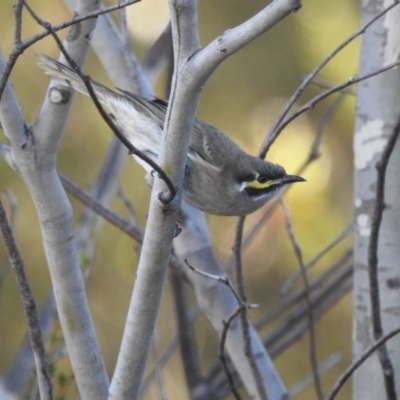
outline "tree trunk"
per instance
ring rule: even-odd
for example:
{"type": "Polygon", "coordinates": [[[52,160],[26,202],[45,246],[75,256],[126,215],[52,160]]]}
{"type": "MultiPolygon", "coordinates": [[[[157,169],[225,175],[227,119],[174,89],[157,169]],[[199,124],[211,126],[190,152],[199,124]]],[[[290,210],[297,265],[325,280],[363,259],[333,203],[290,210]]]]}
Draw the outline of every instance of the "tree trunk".
{"type": "MultiPolygon", "coordinates": [[[[374,340],[373,332],[368,267],[368,252],[371,228],[374,216],[377,178],[376,164],[381,158],[383,150],[400,114],[400,74],[398,70],[391,70],[359,84],[357,102],[354,142],[354,215],[355,219],[354,240],[354,292],[353,353],[355,360],[374,340]]],[[[378,250],[378,274],[380,306],[383,330],[385,334],[400,325],[400,274],[398,264],[400,257],[400,181],[397,176],[400,169],[400,147],[397,141],[387,168],[385,190],[385,207],[379,235],[378,250]]],[[[374,24],[362,37],[359,75],[378,69],[398,59],[400,52],[400,8],[396,7],[374,24]]],[[[353,379],[353,399],[386,399],[386,395],[382,369],[376,352],[355,373],[353,379]]],[[[400,337],[396,336],[387,343],[388,353],[394,368],[397,393],[400,393],[400,337]]],[[[372,2],[361,2],[363,23],[370,20],[392,2],[376,0],[372,2]]]]}

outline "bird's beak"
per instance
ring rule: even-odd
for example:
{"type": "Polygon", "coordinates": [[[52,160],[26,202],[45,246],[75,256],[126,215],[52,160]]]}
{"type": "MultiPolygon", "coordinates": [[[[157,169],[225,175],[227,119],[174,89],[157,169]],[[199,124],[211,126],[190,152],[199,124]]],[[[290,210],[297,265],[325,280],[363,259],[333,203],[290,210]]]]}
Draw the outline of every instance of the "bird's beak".
{"type": "Polygon", "coordinates": [[[302,182],[306,181],[305,179],[299,176],[293,175],[287,175],[281,179],[280,182],[282,184],[287,184],[297,182],[302,182]]]}
{"type": "Polygon", "coordinates": [[[292,183],[297,182],[305,181],[305,179],[299,176],[293,175],[285,175],[284,177],[272,180],[272,179],[262,183],[257,182],[257,180],[249,181],[242,182],[239,190],[242,191],[246,189],[255,190],[259,190],[260,193],[264,190],[268,189],[269,187],[276,186],[280,187],[284,185],[292,183]]]}
{"type": "Polygon", "coordinates": [[[301,182],[306,181],[305,179],[299,176],[295,175],[287,175],[283,177],[272,181],[271,184],[272,185],[277,185],[281,187],[281,186],[289,184],[296,182],[301,182]]]}

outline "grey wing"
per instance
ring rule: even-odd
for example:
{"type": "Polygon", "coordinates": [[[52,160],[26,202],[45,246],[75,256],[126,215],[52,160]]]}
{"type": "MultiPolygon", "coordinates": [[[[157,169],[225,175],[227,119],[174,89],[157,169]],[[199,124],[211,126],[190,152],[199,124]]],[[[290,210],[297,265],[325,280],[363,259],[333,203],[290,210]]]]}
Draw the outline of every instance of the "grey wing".
{"type": "Polygon", "coordinates": [[[190,144],[188,157],[192,159],[193,162],[199,162],[213,169],[218,172],[221,172],[225,164],[225,158],[222,153],[228,148],[236,148],[235,144],[219,130],[211,125],[201,120],[195,119],[190,144]]]}
{"type": "Polygon", "coordinates": [[[125,90],[119,88],[115,88],[120,92],[126,97],[130,99],[134,103],[135,107],[138,111],[151,118],[163,129],[166,113],[168,106],[168,102],[162,99],[157,97],[153,97],[152,100],[148,100],[142,97],[125,90]]]}
{"type": "MultiPolygon", "coordinates": [[[[104,104],[109,107],[115,112],[113,104],[121,105],[121,100],[132,104],[137,111],[152,119],[159,125],[162,130],[163,127],[168,103],[162,99],[156,98],[149,100],[124,90],[116,88],[120,93],[115,92],[95,81],[91,79],[91,83],[100,101],[104,104]]],[[[67,66],[45,55],[38,53],[34,53],[42,61],[38,65],[43,69],[48,76],[62,84],[82,93],[88,96],[88,92],[84,83],[77,73],[67,66]]]]}

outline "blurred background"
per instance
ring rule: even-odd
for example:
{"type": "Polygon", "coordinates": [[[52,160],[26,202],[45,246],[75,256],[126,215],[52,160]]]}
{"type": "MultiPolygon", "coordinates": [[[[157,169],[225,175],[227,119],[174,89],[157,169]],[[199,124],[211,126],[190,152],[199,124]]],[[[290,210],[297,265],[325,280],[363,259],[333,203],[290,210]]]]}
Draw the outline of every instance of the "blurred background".
{"type": "MultiPolygon", "coordinates": [[[[358,0],[307,0],[300,11],[290,16],[271,30],[225,61],[214,73],[203,90],[197,113],[198,117],[218,127],[249,153],[256,154],[272,123],[300,83],[302,75],[309,72],[332,50],[359,27],[358,0]]],[[[320,148],[321,157],[310,165],[303,174],[308,183],[295,185],[284,196],[291,210],[294,231],[302,250],[305,261],[309,260],[337,236],[352,221],[352,136],[355,102],[355,96],[349,93],[339,105],[325,129],[320,148]]],[[[87,286],[88,297],[108,370],[111,376],[116,361],[135,274],[137,259],[134,241],[105,222],[99,236],[98,245],[87,286]]],[[[298,267],[286,230],[282,211],[279,206],[244,253],[245,278],[249,302],[260,304],[260,309],[251,311],[251,317],[255,320],[279,300],[281,286],[298,267]]],[[[111,139],[111,133],[87,97],[76,95],[58,156],[58,169],[84,189],[89,189],[96,176],[111,139]]],[[[38,305],[42,303],[50,284],[36,213],[28,192],[20,179],[4,162],[0,160],[0,190],[11,192],[17,204],[15,234],[38,305]]],[[[351,360],[351,296],[348,294],[317,323],[318,358],[322,361],[335,352],[343,353],[342,361],[322,376],[323,387],[326,392],[351,360]]],[[[295,173],[307,158],[321,120],[336,97],[330,97],[289,125],[282,133],[267,156],[267,160],[282,164],[289,173],[295,173]]],[[[0,247],[0,376],[6,372],[25,333],[25,321],[13,274],[8,268],[4,248],[0,247]]],[[[49,83],[48,79],[36,65],[35,51],[57,58],[58,51],[52,39],[47,38],[32,47],[21,56],[11,76],[11,80],[27,122],[32,124],[37,117],[49,83]]],[[[198,6],[201,42],[204,46],[225,30],[235,26],[253,15],[267,4],[260,0],[245,2],[238,0],[201,1],[198,6]]],[[[127,14],[133,50],[140,61],[168,22],[168,2],[159,0],[144,0],[128,9],[127,14]]],[[[310,372],[309,340],[307,334],[277,358],[277,367],[286,385],[290,387],[310,372]]],[[[143,180],[143,170],[130,158],[120,179],[121,190],[134,206],[141,228],[145,228],[149,191],[143,180]]],[[[357,73],[359,41],[347,46],[318,76],[330,84],[342,82],[357,73]]],[[[230,256],[236,218],[207,216],[214,249],[222,263],[230,256]]],[[[157,347],[160,352],[175,334],[173,305],[167,284],[157,327],[157,347]]],[[[217,354],[218,338],[202,316],[195,322],[205,371],[217,354]]],[[[170,399],[186,399],[183,374],[176,373],[182,368],[177,352],[168,363],[164,372],[167,394],[170,399]]],[[[0,45],[5,58],[11,49],[14,24],[11,0],[3,0],[0,4],[0,45]]],[[[28,3],[45,20],[55,23],[70,19],[70,12],[61,0],[46,2],[32,0],[28,3]]],[[[91,50],[83,71],[106,85],[113,87],[91,50]]],[[[351,243],[348,237],[322,259],[311,271],[310,275],[320,272],[334,261],[351,243]]],[[[41,31],[28,15],[24,15],[23,28],[24,38],[41,31]]],[[[64,358],[53,365],[60,375],[70,376],[68,360],[64,358]]],[[[300,99],[297,107],[322,91],[321,87],[311,86],[300,99]]],[[[78,398],[73,382],[57,393],[69,399],[78,398]]],[[[115,198],[111,208],[129,219],[127,208],[119,198],[115,198]]],[[[294,398],[302,400],[315,398],[314,388],[309,386],[294,398]]],[[[159,97],[164,97],[164,80],[162,75],[153,88],[159,97]]],[[[71,197],[77,222],[84,207],[71,197]]],[[[247,218],[246,227],[251,226],[260,216],[261,210],[247,218]]],[[[349,387],[345,387],[337,399],[349,399],[349,387]]],[[[145,399],[158,399],[157,391],[152,389],[145,399]]]]}

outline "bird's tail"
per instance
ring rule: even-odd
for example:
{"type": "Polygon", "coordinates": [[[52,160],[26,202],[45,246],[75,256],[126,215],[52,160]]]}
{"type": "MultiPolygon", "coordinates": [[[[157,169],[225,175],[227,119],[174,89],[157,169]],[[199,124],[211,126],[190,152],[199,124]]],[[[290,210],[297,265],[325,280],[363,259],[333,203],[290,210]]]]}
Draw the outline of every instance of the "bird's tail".
{"type": "MultiPolygon", "coordinates": [[[[38,65],[45,71],[46,75],[60,83],[65,86],[73,88],[73,89],[82,93],[88,95],[87,89],[84,83],[79,75],[69,67],[43,54],[39,53],[34,53],[41,61],[38,65]]],[[[99,99],[102,103],[106,103],[106,97],[110,95],[110,90],[104,86],[93,80],[91,80],[91,84],[99,99]]]]}

